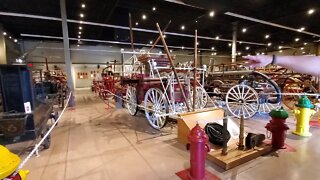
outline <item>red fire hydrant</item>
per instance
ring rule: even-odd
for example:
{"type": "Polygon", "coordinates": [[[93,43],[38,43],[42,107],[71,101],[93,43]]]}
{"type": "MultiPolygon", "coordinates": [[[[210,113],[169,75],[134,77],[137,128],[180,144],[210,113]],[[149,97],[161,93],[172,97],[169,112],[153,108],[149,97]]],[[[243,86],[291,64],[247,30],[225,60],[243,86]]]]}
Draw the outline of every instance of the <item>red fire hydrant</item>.
{"type": "Polygon", "coordinates": [[[191,131],[188,137],[190,144],[187,144],[187,149],[190,149],[190,179],[195,180],[203,180],[205,177],[205,164],[206,154],[210,151],[210,147],[207,143],[208,141],[208,137],[199,125],[200,124],[196,124],[196,125],[191,131]]]}
{"type": "Polygon", "coordinates": [[[283,147],[285,144],[286,132],[289,128],[285,122],[289,115],[288,114],[283,108],[282,106],[280,109],[276,109],[272,110],[269,114],[272,118],[269,123],[265,126],[266,129],[272,133],[272,147],[276,149],[278,149],[283,148],[283,147]]]}

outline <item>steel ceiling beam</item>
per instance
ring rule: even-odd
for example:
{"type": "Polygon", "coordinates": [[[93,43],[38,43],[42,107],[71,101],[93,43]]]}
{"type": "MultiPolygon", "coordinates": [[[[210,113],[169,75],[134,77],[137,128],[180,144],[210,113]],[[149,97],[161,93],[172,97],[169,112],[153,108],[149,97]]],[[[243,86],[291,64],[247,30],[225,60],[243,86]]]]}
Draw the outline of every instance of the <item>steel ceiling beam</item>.
{"type": "MultiPolygon", "coordinates": [[[[25,14],[18,13],[4,12],[0,12],[0,15],[4,16],[8,16],[25,18],[29,18],[46,20],[61,21],[61,18],[52,17],[35,15],[25,14]]],[[[67,19],[67,22],[80,24],[78,23],[89,25],[105,27],[119,29],[129,30],[129,28],[130,27],[107,24],[91,22],[75,20],[67,19]]],[[[211,37],[202,36],[198,36],[198,39],[202,39],[209,40],[217,41],[232,42],[232,40],[228,39],[219,38],[219,39],[211,37]]],[[[174,32],[165,32],[166,35],[178,36],[185,37],[194,38],[194,35],[178,33],[174,32]]],[[[158,31],[154,30],[145,29],[139,28],[133,28],[134,31],[145,32],[158,34],[158,31]]],[[[267,46],[267,44],[253,42],[243,41],[236,41],[240,43],[261,46],[267,46]]]]}
{"type": "MultiPolygon", "coordinates": [[[[128,42],[124,42],[114,41],[101,40],[93,39],[73,38],[69,38],[69,40],[73,40],[76,41],[78,40],[88,42],[108,43],[111,44],[129,45],[132,43],[128,42]]],[[[43,38],[52,39],[61,40],[64,38],[57,36],[49,36],[45,35],[29,34],[19,34],[23,37],[43,38]]],[[[134,45],[139,46],[153,46],[150,44],[138,43],[134,43],[134,45]]],[[[168,46],[169,48],[176,49],[182,49],[182,47],[180,46],[168,46]]],[[[201,50],[214,52],[213,51],[212,49],[200,48],[198,49],[201,50]]],[[[193,48],[189,47],[183,47],[183,49],[188,50],[193,50],[193,48]]],[[[156,45],[156,47],[163,47],[163,45],[156,45]]]]}
{"type": "Polygon", "coordinates": [[[262,20],[254,18],[247,16],[242,15],[230,12],[227,12],[224,14],[246,20],[255,22],[271,26],[280,28],[292,31],[301,33],[310,35],[318,37],[320,37],[320,35],[319,34],[311,33],[313,32],[303,31],[299,31],[299,29],[294,28],[278,24],[262,20]]]}

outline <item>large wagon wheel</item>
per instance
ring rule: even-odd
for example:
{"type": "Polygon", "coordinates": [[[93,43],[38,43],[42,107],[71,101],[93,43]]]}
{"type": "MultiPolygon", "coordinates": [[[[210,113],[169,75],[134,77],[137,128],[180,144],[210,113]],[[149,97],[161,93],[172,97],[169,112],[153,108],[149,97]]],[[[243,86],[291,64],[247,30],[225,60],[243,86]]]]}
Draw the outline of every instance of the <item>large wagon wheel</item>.
{"type": "Polygon", "coordinates": [[[144,101],[145,114],[148,121],[151,126],[156,129],[160,129],[164,127],[167,123],[166,119],[167,117],[162,115],[169,113],[167,112],[169,111],[167,99],[165,97],[164,93],[160,90],[156,88],[151,88],[146,92],[145,96],[144,101]]]}
{"type": "MultiPolygon", "coordinates": [[[[197,109],[201,109],[205,108],[206,104],[207,106],[208,101],[208,97],[206,91],[201,87],[197,86],[196,89],[197,94],[196,95],[196,101],[195,108],[197,109]]],[[[189,107],[193,107],[193,90],[192,88],[190,95],[191,93],[190,98],[191,106],[189,107]]]]}
{"type": "Polygon", "coordinates": [[[281,103],[281,92],[280,88],[277,83],[270,78],[266,75],[262,73],[254,71],[246,77],[244,83],[255,89],[255,90],[258,94],[259,100],[259,108],[258,112],[261,113],[268,113],[274,109],[279,107],[281,103]]]}
{"type": "Polygon", "coordinates": [[[128,87],[126,91],[126,102],[125,102],[127,110],[128,110],[129,114],[134,116],[136,115],[138,111],[137,98],[136,88],[132,86],[128,86],[128,87]]]}
{"type": "Polygon", "coordinates": [[[262,84],[263,87],[259,90],[258,94],[259,98],[259,113],[268,113],[272,111],[274,109],[276,109],[280,107],[281,101],[279,100],[277,100],[279,94],[277,93],[280,93],[275,90],[274,86],[268,83],[262,84]],[[274,95],[272,94],[273,92],[274,94],[274,95]]]}
{"type": "Polygon", "coordinates": [[[253,116],[258,112],[259,106],[259,98],[257,92],[251,87],[250,86],[241,84],[242,85],[236,85],[230,88],[226,96],[226,104],[228,109],[233,116],[240,118],[242,114],[245,119],[249,118],[253,116]]]}

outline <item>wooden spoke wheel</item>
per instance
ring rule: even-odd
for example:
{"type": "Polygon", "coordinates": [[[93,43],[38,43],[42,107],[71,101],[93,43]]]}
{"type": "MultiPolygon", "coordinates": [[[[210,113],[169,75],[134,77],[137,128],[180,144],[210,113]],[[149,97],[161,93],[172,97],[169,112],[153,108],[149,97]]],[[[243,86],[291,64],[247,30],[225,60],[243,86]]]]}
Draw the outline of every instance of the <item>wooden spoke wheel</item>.
{"type": "Polygon", "coordinates": [[[247,85],[236,85],[232,87],[231,87],[227,93],[226,98],[226,104],[228,109],[232,115],[239,118],[243,115],[245,119],[249,118],[253,116],[258,112],[259,106],[259,97],[256,91],[251,87],[247,85]]]}
{"type": "Polygon", "coordinates": [[[157,88],[151,88],[146,92],[144,100],[145,115],[150,125],[151,126],[156,129],[160,129],[164,127],[165,126],[167,122],[165,114],[167,114],[169,110],[168,105],[168,103],[163,92],[157,88]]]}
{"type": "MultiPolygon", "coordinates": [[[[196,103],[195,108],[198,109],[202,109],[206,107],[204,106],[206,106],[208,102],[208,98],[207,94],[205,90],[198,86],[196,88],[197,95],[196,93],[196,103]]],[[[192,89],[190,97],[190,101],[191,103],[190,107],[193,107],[193,89],[192,89]]]]}
{"type": "Polygon", "coordinates": [[[261,113],[268,113],[275,109],[279,108],[281,103],[281,92],[280,88],[276,82],[271,79],[266,75],[259,72],[254,71],[246,77],[245,78],[243,82],[244,84],[248,85],[254,89],[258,94],[259,100],[259,107],[258,112],[261,113]]]}
{"type": "Polygon", "coordinates": [[[126,102],[125,102],[127,110],[128,110],[129,114],[135,116],[137,114],[138,110],[137,97],[136,88],[132,86],[128,86],[127,90],[126,91],[126,102]]]}

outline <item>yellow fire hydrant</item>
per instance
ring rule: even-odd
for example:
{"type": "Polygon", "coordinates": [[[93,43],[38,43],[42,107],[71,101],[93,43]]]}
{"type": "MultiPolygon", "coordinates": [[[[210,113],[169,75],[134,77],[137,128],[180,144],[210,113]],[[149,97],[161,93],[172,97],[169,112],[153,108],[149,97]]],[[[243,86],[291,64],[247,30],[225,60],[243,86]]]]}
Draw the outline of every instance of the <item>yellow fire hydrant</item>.
{"type": "Polygon", "coordinates": [[[309,127],[309,122],[311,118],[311,116],[315,114],[315,110],[313,110],[314,106],[310,101],[307,96],[304,95],[299,99],[298,104],[296,104],[297,109],[293,110],[293,112],[295,115],[297,123],[296,124],[296,130],[292,133],[301,136],[309,136],[313,135],[309,132],[310,125],[309,127]]]}
{"type": "Polygon", "coordinates": [[[318,111],[318,123],[320,123],[320,98],[316,101],[319,101],[315,104],[316,110],[317,113],[318,111]]]}
{"type": "Polygon", "coordinates": [[[15,154],[11,153],[8,149],[3,146],[0,145],[0,179],[6,179],[4,178],[11,179],[17,179],[26,180],[26,177],[29,172],[28,170],[19,170],[18,173],[15,173],[20,163],[21,159],[15,154]]]}

